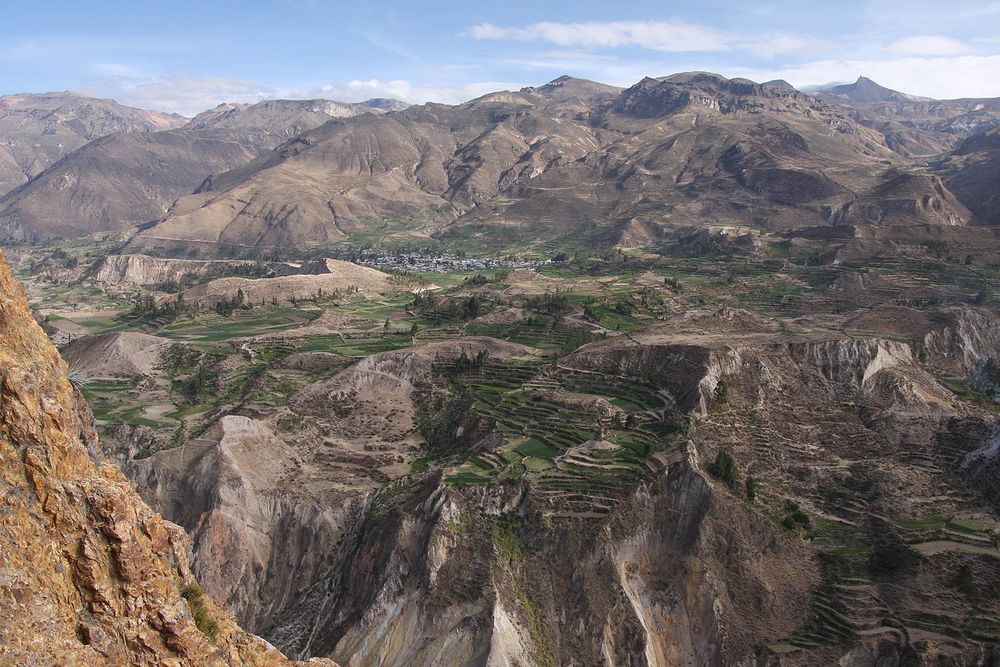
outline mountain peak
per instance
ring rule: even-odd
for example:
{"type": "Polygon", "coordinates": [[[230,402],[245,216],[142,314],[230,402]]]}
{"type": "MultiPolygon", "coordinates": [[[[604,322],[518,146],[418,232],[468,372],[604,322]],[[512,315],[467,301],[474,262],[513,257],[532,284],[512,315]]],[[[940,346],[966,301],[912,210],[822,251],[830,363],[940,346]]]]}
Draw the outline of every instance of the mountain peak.
{"type": "Polygon", "coordinates": [[[393,98],[372,98],[359,103],[360,106],[387,112],[401,111],[407,109],[410,105],[404,101],[393,98]]]}
{"type": "Polygon", "coordinates": [[[761,85],[768,87],[774,88],[782,90],[793,91],[797,90],[794,86],[787,81],[783,79],[776,79],[774,80],[766,81],[761,85]]]}
{"type": "Polygon", "coordinates": [[[545,95],[574,96],[592,97],[602,95],[616,95],[621,92],[620,88],[586,79],[573,77],[568,75],[563,75],[541,86],[521,88],[521,93],[532,93],[545,95]]]}
{"type": "Polygon", "coordinates": [[[921,101],[929,99],[903,93],[887,88],[864,76],[859,76],[854,83],[833,86],[820,90],[826,93],[846,97],[857,102],[905,102],[921,101]]]}

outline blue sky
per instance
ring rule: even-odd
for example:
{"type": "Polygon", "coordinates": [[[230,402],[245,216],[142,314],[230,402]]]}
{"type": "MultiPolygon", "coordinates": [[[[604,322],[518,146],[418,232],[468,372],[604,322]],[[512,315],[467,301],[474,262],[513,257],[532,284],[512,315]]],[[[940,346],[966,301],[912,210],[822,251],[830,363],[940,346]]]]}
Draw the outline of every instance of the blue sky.
{"type": "Polygon", "coordinates": [[[267,97],[323,97],[351,102],[382,95],[417,103],[426,101],[459,102],[493,90],[541,84],[564,73],[625,86],[644,77],[698,69],[761,80],[784,78],[797,86],[852,80],[861,74],[905,92],[942,98],[1000,96],[1000,2],[897,2],[875,1],[742,3],[705,0],[696,3],[570,0],[491,3],[464,1],[217,0],[156,2],[0,0],[0,94],[72,89],[148,108],[192,114],[225,101],[253,101],[267,97]]]}

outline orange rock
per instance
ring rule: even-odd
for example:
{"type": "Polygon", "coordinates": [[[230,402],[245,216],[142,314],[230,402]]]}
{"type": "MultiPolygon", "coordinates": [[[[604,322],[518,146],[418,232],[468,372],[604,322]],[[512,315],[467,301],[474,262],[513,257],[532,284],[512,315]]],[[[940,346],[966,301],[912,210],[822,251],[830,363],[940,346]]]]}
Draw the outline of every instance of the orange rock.
{"type": "Polygon", "coordinates": [[[182,529],[167,523],[143,503],[117,468],[98,460],[93,420],[82,399],[69,382],[65,363],[32,317],[23,293],[0,253],[0,665],[242,665],[266,667],[292,664],[269,644],[239,628],[231,617],[206,597],[201,602],[219,627],[213,638],[198,629],[180,589],[194,582],[187,561],[188,546],[182,529]]]}

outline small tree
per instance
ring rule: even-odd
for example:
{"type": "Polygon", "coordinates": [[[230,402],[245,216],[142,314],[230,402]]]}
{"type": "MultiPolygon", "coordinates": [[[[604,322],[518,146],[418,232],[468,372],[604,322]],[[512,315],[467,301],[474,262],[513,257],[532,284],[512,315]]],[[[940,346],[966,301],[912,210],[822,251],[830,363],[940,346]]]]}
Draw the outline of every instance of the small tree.
{"type": "Polygon", "coordinates": [[[711,473],[725,482],[732,488],[738,480],[739,476],[738,468],[734,457],[729,449],[725,448],[718,452],[710,468],[711,473]]]}
{"type": "Polygon", "coordinates": [[[752,503],[756,500],[757,484],[757,480],[752,476],[748,476],[746,480],[746,494],[748,501],[752,503]]]}

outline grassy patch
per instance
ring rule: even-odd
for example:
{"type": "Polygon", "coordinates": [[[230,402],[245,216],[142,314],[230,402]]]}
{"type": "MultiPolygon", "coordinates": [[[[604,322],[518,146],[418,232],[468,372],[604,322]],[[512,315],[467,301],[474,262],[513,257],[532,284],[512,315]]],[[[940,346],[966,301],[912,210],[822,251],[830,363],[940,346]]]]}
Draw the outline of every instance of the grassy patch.
{"type": "Polygon", "coordinates": [[[560,452],[549,445],[536,438],[529,438],[515,448],[517,451],[527,457],[539,459],[551,459],[557,456],[560,452]]]}
{"type": "Polygon", "coordinates": [[[553,463],[550,459],[531,456],[526,456],[523,461],[523,464],[528,471],[533,472],[539,472],[553,467],[553,463]]]}
{"type": "Polygon", "coordinates": [[[212,640],[216,637],[219,631],[218,623],[211,617],[207,608],[203,591],[197,584],[188,584],[181,589],[181,597],[187,601],[188,606],[197,628],[212,640]]]}

